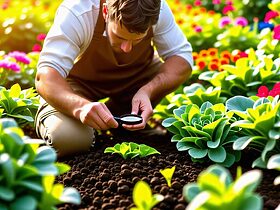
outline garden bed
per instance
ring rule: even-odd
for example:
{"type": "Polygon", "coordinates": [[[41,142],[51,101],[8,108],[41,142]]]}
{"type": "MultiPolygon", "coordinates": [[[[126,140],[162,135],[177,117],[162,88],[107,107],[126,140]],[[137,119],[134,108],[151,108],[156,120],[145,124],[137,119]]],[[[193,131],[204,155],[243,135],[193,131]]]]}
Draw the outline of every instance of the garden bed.
{"type": "MultiPolygon", "coordinates": [[[[176,144],[170,142],[170,138],[167,134],[164,138],[150,139],[121,139],[115,138],[105,135],[99,135],[94,147],[89,152],[71,157],[59,159],[59,162],[63,162],[71,165],[71,170],[67,173],[57,177],[57,181],[68,187],[74,187],[80,192],[82,200],[81,205],[77,206],[66,204],[59,206],[59,210],[75,209],[114,209],[123,210],[133,208],[132,191],[135,184],[138,180],[143,180],[149,184],[153,192],[163,194],[165,199],[152,209],[172,210],[184,210],[187,204],[182,195],[182,189],[184,185],[190,182],[195,182],[199,173],[210,165],[210,163],[193,163],[187,153],[177,151],[176,144]],[[148,145],[157,149],[162,154],[149,156],[144,158],[127,159],[127,160],[116,154],[104,154],[105,149],[123,141],[131,141],[148,145]],[[172,179],[172,184],[171,188],[168,187],[164,178],[158,170],[172,167],[176,166],[175,172],[172,179]]],[[[280,202],[279,186],[273,185],[273,181],[277,175],[277,171],[273,170],[262,170],[263,176],[261,183],[257,189],[257,193],[261,195],[264,201],[264,206],[263,210],[271,210],[276,208],[280,202]]],[[[242,159],[236,164],[231,167],[230,172],[234,178],[237,166],[241,166],[244,174],[245,171],[252,170],[251,165],[256,156],[254,151],[246,150],[242,155],[242,159]]]]}

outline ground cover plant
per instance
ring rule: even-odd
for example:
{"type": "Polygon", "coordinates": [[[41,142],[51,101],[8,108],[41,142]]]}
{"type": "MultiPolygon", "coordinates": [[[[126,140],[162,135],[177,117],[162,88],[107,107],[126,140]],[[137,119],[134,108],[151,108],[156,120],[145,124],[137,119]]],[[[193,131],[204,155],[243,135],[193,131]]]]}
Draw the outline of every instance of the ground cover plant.
{"type": "Polygon", "coordinates": [[[27,209],[92,210],[109,209],[124,210],[128,209],[149,210],[183,210],[187,209],[208,210],[214,209],[243,210],[267,210],[280,208],[280,107],[279,103],[280,91],[280,24],[280,0],[269,1],[177,0],[167,0],[173,12],[176,20],[193,46],[194,67],[191,78],[173,92],[164,98],[156,108],[154,118],[149,122],[150,126],[163,131],[165,135],[151,138],[139,136],[114,136],[109,132],[99,132],[95,144],[88,152],[74,156],[57,159],[54,150],[44,146],[41,140],[36,136],[33,122],[39,101],[38,95],[34,88],[34,77],[37,70],[36,64],[47,31],[54,16],[54,12],[60,1],[40,0],[28,0],[23,2],[7,0],[1,2],[0,33],[0,175],[0,209],[23,210],[27,209]]]}

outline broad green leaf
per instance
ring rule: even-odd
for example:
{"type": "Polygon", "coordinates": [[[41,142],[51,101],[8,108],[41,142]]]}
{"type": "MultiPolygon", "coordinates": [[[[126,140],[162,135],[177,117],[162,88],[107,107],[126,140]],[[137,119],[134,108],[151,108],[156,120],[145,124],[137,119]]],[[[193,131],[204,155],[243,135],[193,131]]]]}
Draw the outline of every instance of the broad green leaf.
{"type": "Polygon", "coordinates": [[[263,200],[260,196],[256,195],[252,195],[250,196],[249,196],[243,200],[241,205],[240,206],[240,210],[262,210],[263,208],[263,200]]]}
{"type": "Polygon", "coordinates": [[[251,142],[256,141],[263,139],[263,137],[259,136],[245,136],[238,138],[233,144],[233,149],[236,150],[242,150],[246,148],[251,142]]]}
{"type": "Polygon", "coordinates": [[[183,192],[184,196],[188,202],[189,202],[195,198],[200,192],[200,189],[196,183],[190,183],[186,185],[183,188],[183,192]]]}
{"type": "Polygon", "coordinates": [[[196,159],[200,159],[205,157],[207,155],[208,151],[208,149],[206,149],[192,148],[188,150],[189,155],[194,158],[196,159]]]}
{"type": "Polygon", "coordinates": [[[35,161],[34,159],[34,163],[38,164],[43,163],[52,163],[56,161],[57,155],[54,149],[47,146],[42,146],[37,149],[37,155],[35,161]]]}
{"type": "Polygon", "coordinates": [[[198,185],[201,191],[207,191],[214,194],[218,196],[223,196],[226,190],[225,184],[222,182],[225,180],[223,180],[218,176],[217,175],[212,173],[208,173],[207,171],[203,171],[199,176],[197,180],[198,181],[198,185]]]}
{"type": "Polygon", "coordinates": [[[9,201],[7,202],[14,200],[16,196],[14,191],[11,189],[4,186],[0,186],[0,199],[5,201],[9,201]]]}
{"type": "Polygon", "coordinates": [[[164,120],[163,119],[162,126],[166,128],[167,128],[171,126],[172,126],[173,123],[177,121],[177,119],[173,118],[168,118],[164,120]]]}
{"type": "Polygon", "coordinates": [[[255,102],[251,99],[243,96],[234,96],[226,101],[226,104],[227,110],[236,110],[244,112],[249,108],[253,107],[254,103],[255,102]]]}
{"type": "Polygon", "coordinates": [[[34,196],[27,195],[25,196],[24,196],[17,198],[15,202],[13,202],[10,206],[10,210],[36,210],[37,202],[36,198],[32,197],[34,196]]]}
{"type": "Polygon", "coordinates": [[[208,156],[213,162],[220,163],[224,162],[224,161],[226,158],[226,151],[223,147],[220,147],[216,148],[212,149],[212,148],[208,150],[208,156]]]}

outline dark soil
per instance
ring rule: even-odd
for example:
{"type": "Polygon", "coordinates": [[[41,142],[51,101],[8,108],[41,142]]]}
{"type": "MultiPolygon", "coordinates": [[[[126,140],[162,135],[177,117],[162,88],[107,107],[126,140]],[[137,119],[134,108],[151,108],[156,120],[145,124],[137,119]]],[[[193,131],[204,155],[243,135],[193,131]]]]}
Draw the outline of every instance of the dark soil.
{"type": "MultiPolygon", "coordinates": [[[[71,170],[65,174],[58,177],[57,181],[68,187],[74,187],[80,192],[82,200],[82,204],[78,206],[70,204],[64,204],[59,206],[59,210],[83,209],[93,210],[108,209],[125,210],[133,207],[132,192],[134,185],[138,180],[142,180],[148,183],[154,193],[159,193],[164,195],[164,200],[155,206],[152,210],[184,210],[187,204],[182,195],[182,189],[184,185],[190,182],[195,182],[198,175],[202,170],[208,167],[212,163],[193,163],[187,153],[177,151],[175,143],[171,143],[168,134],[164,137],[151,139],[114,139],[107,135],[99,135],[94,147],[87,153],[69,158],[60,159],[57,161],[66,163],[71,166],[71,170]],[[139,158],[125,160],[120,156],[116,154],[104,154],[105,147],[113,146],[117,143],[121,143],[123,141],[131,141],[148,145],[157,149],[162,154],[139,158]],[[172,188],[168,187],[164,178],[158,170],[172,167],[176,165],[176,169],[172,179],[172,188]]],[[[257,191],[264,199],[264,210],[271,210],[276,208],[280,201],[280,186],[273,185],[273,180],[280,173],[274,170],[263,170],[263,179],[257,191]]],[[[232,176],[235,177],[236,168],[240,165],[244,173],[245,171],[252,170],[251,165],[256,155],[253,151],[246,151],[243,156],[240,162],[230,168],[232,176]]]]}

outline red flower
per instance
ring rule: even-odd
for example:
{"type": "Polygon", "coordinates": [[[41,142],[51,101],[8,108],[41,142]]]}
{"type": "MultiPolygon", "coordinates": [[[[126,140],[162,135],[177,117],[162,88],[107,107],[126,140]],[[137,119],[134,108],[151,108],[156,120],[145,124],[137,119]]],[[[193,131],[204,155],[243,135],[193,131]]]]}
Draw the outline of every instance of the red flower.
{"type": "Polygon", "coordinates": [[[258,93],[256,95],[260,97],[267,97],[269,94],[269,89],[265,86],[260,86],[258,89],[258,93]]]}
{"type": "Polygon", "coordinates": [[[279,16],[278,12],[274,11],[268,11],[265,15],[264,22],[269,22],[269,20],[274,18],[278,16],[279,16]]]}

